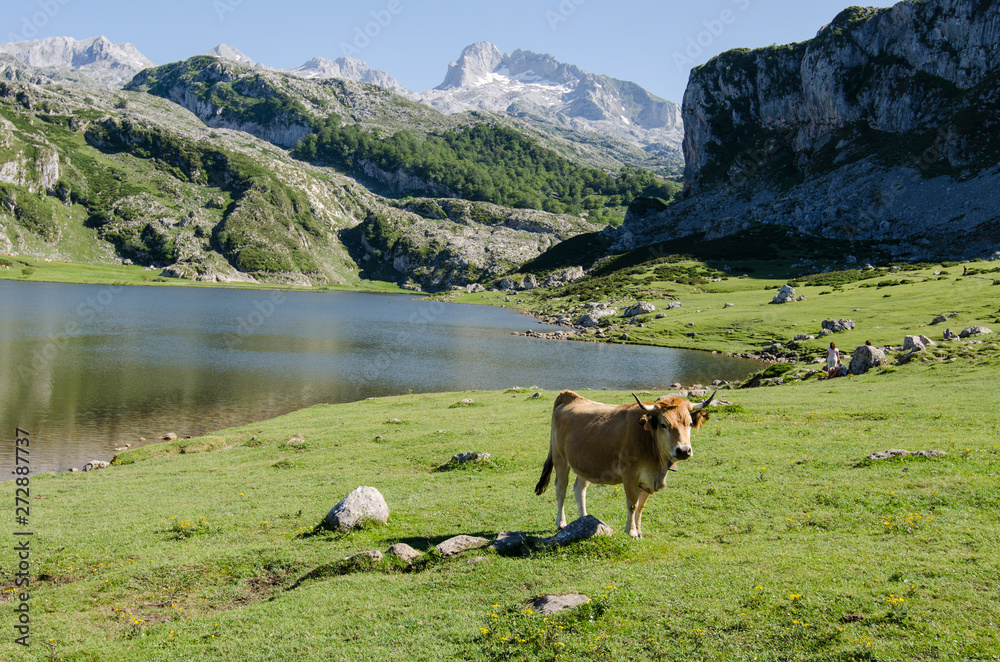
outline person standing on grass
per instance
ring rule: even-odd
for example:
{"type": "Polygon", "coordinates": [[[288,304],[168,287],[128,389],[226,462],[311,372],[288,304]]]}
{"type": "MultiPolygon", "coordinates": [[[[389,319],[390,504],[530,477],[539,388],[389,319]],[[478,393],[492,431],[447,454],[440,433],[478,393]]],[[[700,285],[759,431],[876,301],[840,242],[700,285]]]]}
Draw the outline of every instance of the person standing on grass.
{"type": "Polygon", "coordinates": [[[827,364],[828,372],[834,369],[840,361],[840,353],[834,342],[831,341],[827,355],[827,364]]]}

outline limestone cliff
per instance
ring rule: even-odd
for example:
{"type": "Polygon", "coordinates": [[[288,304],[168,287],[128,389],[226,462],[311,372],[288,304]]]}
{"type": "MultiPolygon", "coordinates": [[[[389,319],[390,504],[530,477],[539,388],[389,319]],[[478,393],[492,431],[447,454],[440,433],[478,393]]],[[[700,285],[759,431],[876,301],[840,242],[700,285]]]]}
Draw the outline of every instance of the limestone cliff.
{"type": "Polygon", "coordinates": [[[967,255],[996,249],[1000,234],[1000,204],[991,192],[999,182],[1000,136],[998,89],[1000,57],[1000,4],[986,0],[908,0],[886,9],[849,7],[807,42],[755,50],[741,49],[725,52],[692,72],[683,103],[686,200],[661,213],[631,214],[617,237],[620,248],[692,233],[727,234],[761,223],[788,224],[801,233],[872,241],[897,255],[967,255]]]}

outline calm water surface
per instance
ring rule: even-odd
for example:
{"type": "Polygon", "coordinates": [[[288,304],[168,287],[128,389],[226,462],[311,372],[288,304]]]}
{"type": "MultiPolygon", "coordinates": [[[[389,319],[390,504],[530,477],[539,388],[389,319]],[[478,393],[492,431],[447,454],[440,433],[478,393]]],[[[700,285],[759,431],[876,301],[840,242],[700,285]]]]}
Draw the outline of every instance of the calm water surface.
{"type": "Polygon", "coordinates": [[[692,351],[541,340],[513,336],[512,332],[547,328],[513,311],[488,307],[429,302],[413,296],[348,293],[275,292],[190,288],[119,287],[0,281],[0,445],[2,478],[10,478],[16,425],[31,432],[31,471],[67,470],[95,459],[110,459],[116,447],[173,432],[183,438],[268,418],[319,403],[336,403],[394,394],[537,386],[544,389],[616,389],[664,391],[674,381],[687,383],[742,378],[759,367],[756,362],[692,351]]]}

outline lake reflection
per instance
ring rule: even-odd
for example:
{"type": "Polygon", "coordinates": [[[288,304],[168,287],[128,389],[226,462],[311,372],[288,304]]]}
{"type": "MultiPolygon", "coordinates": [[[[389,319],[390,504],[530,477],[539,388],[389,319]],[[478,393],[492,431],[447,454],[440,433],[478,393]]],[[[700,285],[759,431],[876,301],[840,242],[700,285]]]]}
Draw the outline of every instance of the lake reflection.
{"type": "Polygon", "coordinates": [[[663,391],[671,383],[743,378],[758,367],[754,362],[694,351],[540,340],[514,336],[512,332],[547,328],[513,311],[488,307],[429,302],[415,296],[348,293],[273,292],[200,288],[117,287],[0,281],[0,448],[4,479],[10,475],[15,425],[32,434],[31,471],[66,470],[94,459],[109,459],[115,448],[144,437],[153,441],[166,432],[192,436],[272,417],[319,403],[335,403],[393,394],[537,386],[544,389],[607,389],[663,391]]]}

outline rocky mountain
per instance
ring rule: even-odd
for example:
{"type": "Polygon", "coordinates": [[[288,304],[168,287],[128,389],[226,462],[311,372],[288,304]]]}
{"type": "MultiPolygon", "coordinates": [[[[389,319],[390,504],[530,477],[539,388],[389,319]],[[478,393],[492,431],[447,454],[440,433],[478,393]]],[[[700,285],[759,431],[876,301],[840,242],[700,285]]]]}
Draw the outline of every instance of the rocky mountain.
{"type": "Polygon", "coordinates": [[[686,199],[666,210],[632,212],[615,236],[619,249],[692,234],[723,236],[766,224],[781,225],[795,232],[829,238],[833,247],[839,239],[867,240],[874,254],[914,257],[984,255],[1000,249],[1000,199],[995,194],[1000,177],[1000,4],[981,0],[906,0],[886,9],[848,8],[807,42],[755,50],[741,49],[725,52],[692,72],[683,103],[686,199]]]}
{"type": "Polygon", "coordinates": [[[562,63],[551,56],[520,50],[506,55],[489,42],[478,42],[465,48],[458,60],[450,64],[443,83],[433,90],[415,96],[418,100],[448,114],[472,110],[486,110],[502,112],[531,124],[544,134],[568,130],[582,136],[600,137],[610,143],[618,142],[623,162],[667,169],[679,166],[683,130],[679,105],[656,97],[636,84],[586,72],[573,65],[562,63]]]}
{"type": "MultiPolygon", "coordinates": [[[[10,76],[0,82],[0,252],[90,263],[127,261],[151,267],[150,278],[182,277],[206,281],[255,281],[302,284],[357,283],[363,272],[435,289],[491,279],[532,258],[561,239],[595,229],[578,218],[501,208],[483,203],[410,199],[404,204],[381,197],[348,176],[291,158],[287,152],[246,132],[206,124],[200,116],[169,99],[143,92],[105,90],[71,83],[45,87],[10,76]]],[[[216,75],[234,74],[242,64],[206,57],[216,75]]],[[[363,84],[336,80],[329,84],[341,94],[363,84]]],[[[282,75],[277,78],[313,85],[319,83],[282,75]]],[[[283,116],[280,107],[271,119],[278,127],[283,116]]],[[[259,84],[256,72],[248,77],[248,85],[259,84]]],[[[261,123],[267,113],[247,114],[261,123]]],[[[367,86],[382,95],[391,95],[386,89],[367,86]]],[[[413,103],[420,112],[435,112],[413,103]]]]}
{"type": "Polygon", "coordinates": [[[335,60],[331,60],[321,57],[315,57],[298,67],[290,69],[274,69],[264,64],[257,62],[236,48],[222,43],[203,54],[205,55],[230,60],[245,66],[259,69],[285,72],[299,77],[311,79],[328,79],[337,78],[378,85],[399,94],[411,94],[388,73],[371,68],[363,61],[348,57],[340,57],[335,60]]]}
{"type": "Polygon", "coordinates": [[[231,60],[248,67],[264,67],[238,49],[223,43],[222,43],[205,52],[203,55],[231,60]]]}
{"type": "Polygon", "coordinates": [[[153,62],[144,56],[130,43],[118,44],[101,36],[96,38],[77,40],[67,37],[52,37],[44,39],[0,44],[0,52],[11,55],[40,73],[56,80],[65,80],[96,84],[104,87],[119,88],[141,70],[153,66],[153,62]]]}
{"type": "Polygon", "coordinates": [[[371,68],[363,61],[348,57],[340,57],[335,60],[330,60],[319,56],[308,61],[299,67],[287,70],[291,74],[305,78],[318,79],[339,78],[378,85],[399,94],[406,95],[410,92],[405,88],[392,76],[385,72],[371,68]]]}

